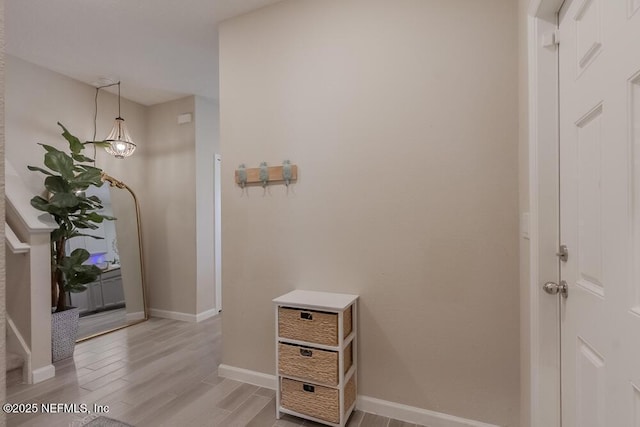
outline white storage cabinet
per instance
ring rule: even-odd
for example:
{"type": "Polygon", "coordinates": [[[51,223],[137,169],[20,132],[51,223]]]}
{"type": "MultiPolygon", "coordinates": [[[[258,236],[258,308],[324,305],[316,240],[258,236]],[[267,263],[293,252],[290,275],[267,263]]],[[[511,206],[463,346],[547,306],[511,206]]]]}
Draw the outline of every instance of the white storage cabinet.
{"type": "Polygon", "coordinates": [[[352,295],[311,291],[296,290],[274,299],[276,325],[276,371],[277,375],[276,416],[278,420],[283,413],[338,427],[344,427],[355,406],[357,387],[357,295],[352,295]]]}

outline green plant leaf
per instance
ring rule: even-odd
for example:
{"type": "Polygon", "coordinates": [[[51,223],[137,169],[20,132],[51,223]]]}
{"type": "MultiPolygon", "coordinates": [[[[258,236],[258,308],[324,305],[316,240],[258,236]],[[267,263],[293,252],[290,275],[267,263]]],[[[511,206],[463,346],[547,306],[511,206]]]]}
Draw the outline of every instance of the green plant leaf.
{"type": "Polygon", "coordinates": [[[69,260],[71,268],[72,267],[81,264],[88,260],[90,258],[90,254],[86,249],[80,248],[78,248],[71,252],[71,254],[66,258],[69,260]]]}
{"type": "Polygon", "coordinates": [[[44,164],[50,169],[61,174],[63,178],[70,181],[74,178],[73,166],[73,159],[68,155],[62,152],[58,151],[52,151],[46,153],[44,157],[44,164]]]}
{"type": "Polygon", "coordinates": [[[100,228],[96,225],[84,220],[79,219],[77,220],[73,220],[71,221],[75,227],[82,229],[96,229],[100,228]]]}
{"type": "Polygon", "coordinates": [[[66,210],[51,204],[50,202],[43,198],[39,196],[35,196],[30,201],[31,205],[36,209],[42,211],[47,212],[53,215],[58,223],[60,223],[59,218],[66,215],[66,210]]]}
{"type": "Polygon", "coordinates": [[[72,193],[66,192],[62,192],[54,194],[49,203],[54,206],[58,208],[73,208],[79,204],[79,198],[72,193]]]}
{"type": "Polygon", "coordinates": [[[81,154],[72,153],[72,157],[75,161],[80,162],[95,162],[95,160],[89,157],[85,156],[81,154]]]}
{"type": "Polygon", "coordinates": [[[102,223],[104,218],[102,218],[104,217],[96,212],[92,212],[87,214],[86,213],[85,217],[87,220],[92,221],[98,223],[102,223]]]}
{"type": "Polygon", "coordinates": [[[31,171],[37,171],[41,172],[46,175],[52,176],[54,175],[50,172],[44,169],[38,167],[32,166],[27,166],[27,168],[31,171]]]}
{"type": "Polygon", "coordinates": [[[69,187],[67,182],[60,176],[49,176],[44,180],[45,187],[48,191],[55,194],[58,193],[62,193],[69,192],[69,187]]]}
{"type": "Polygon", "coordinates": [[[64,218],[64,217],[68,215],[68,211],[67,210],[63,208],[59,208],[53,205],[49,204],[48,209],[47,207],[47,212],[53,215],[57,222],[60,223],[59,220],[64,218]]]}
{"type": "Polygon", "coordinates": [[[102,172],[100,169],[92,167],[83,166],[84,170],[77,175],[71,181],[73,185],[83,185],[87,184],[90,185],[94,185],[99,188],[102,184],[101,176],[102,172]]]}
{"type": "Polygon", "coordinates": [[[100,200],[100,197],[96,196],[90,196],[85,199],[87,199],[87,203],[89,203],[94,206],[98,206],[100,207],[97,209],[102,209],[102,200],[100,200]]]}
{"type": "Polygon", "coordinates": [[[80,141],[78,138],[73,135],[58,121],[58,124],[63,130],[62,136],[69,142],[69,146],[72,153],[78,154],[84,149],[84,145],[80,141]]]}
{"type": "Polygon", "coordinates": [[[38,210],[47,212],[48,210],[49,202],[45,199],[39,196],[34,196],[30,201],[31,206],[38,210]]]}
{"type": "Polygon", "coordinates": [[[101,274],[101,270],[96,266],[91,264],[87,265],[82,264],[80,265],[76,265],[72,268],[75,273],[82,274],[88,274],[97,275],[101,274]]]}
{"type": "Polygon", "coordinates": [[[83,292],[81,291],[87,287],[84,285],[98,280],[99,274],[85,272],[75,273],[77,272],[72,272],[65,276],[67,280],[64,287],[66,292],[83,292]]]}
{"type": "Polygon", "coordinates": [[[104,148],[110,146],[110,143],[106,141],[86,141],[84,144],[85,146],[90,144],[94,145],[98,147],[104,148]]]}
{"type": "Polygon", "coordinates": [[[47,152],[61,152],[60,150],[50,145],[40,143],[37,145],[41,145],[47,152]]]}
{"type": "Polygon", "coordinates": [[[63,228],[59,228],[54,230],[51,232],[51,239],[52,243],[57,241],[62,237],[66,237],[68,238],[73,236],[67,236],[67,230],[63,228]]]}
{"type": "MultiPolygon", "coordinates": [[[[91,257],[86,249],[78,249],[66,257],[62,248],[57,245],[65,245],[66,240],[81,236],[102,239],[102,237],[80,232],[83,229],[97,229],[100,222],[116,219],[99,213],[103,208],[102,201],[96,196],[87,197],[83,192],[91,185],[99,187],[103,185],[101,178],[102,170],[95,167],[95,160],[82,154],[87,145],[104,146],[109,145],[104,141],[94,141],[82,143],[60,123],[57,124],[62,128],[62,135],[69,144],[69,151],[62,151],[51,145],[41,144],[44,150],[44,167],[28,166],[29,170],[42,173],[47,176],[44,185],[52,195],[49,200],[39,196],[33,197],[31,203],[34,208],[52,214],[59,227],[51,233],[51,248],[52,272],[59,273],[52,284],[54,293],[60,286],[64,291],[79,292],[86,290],[85,284],[96,280],[102,272],[97,266],[83,264],[91,257]]],[[[61,308],[65,292],[61,292],[57,306],[61,308]]]]}
{"type": "Polygon", "coordinates": [[[78,206],[79,212],[76,214],[79,216],[83,216],[87,214],[87,212],[98,210],[102,208],[101,206],[94,203],[95,202],[87,201],[85,198],[79,197],[80,202],[78,206]]]}
{"type": "Polygon", "coordinates": [[[102,237],[88,234],[76,232],[74,232],[73,236],[70,237],[80,237],[78,236],[90,237],[97,240],[104,240],[104,238],[102,237]]]}
{"type": "Polygon", "coordinates": [[[75,292],[73,289],[82,289],[83,285],[95,281],[99,277],[102,272],[96,265],[81,265],[75,264],[70,270],[66,272],[66,277],[69,278],[65,287],[68,291],[75,292]]]}

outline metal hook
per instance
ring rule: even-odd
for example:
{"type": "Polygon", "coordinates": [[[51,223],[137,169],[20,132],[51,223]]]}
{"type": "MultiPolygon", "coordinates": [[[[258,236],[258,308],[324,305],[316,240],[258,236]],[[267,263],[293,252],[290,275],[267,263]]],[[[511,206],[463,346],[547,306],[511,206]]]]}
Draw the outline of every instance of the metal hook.
{"type": "Polygon", "coordinates": [[[240,164],[237,171],[238,173],[238,179],[240,187],[244,189],[247,182],[247,174],[245,164],[240,164]]]}
{"type": "Polygon", "coordinates": [[[266,188],[267,185],[269,180],[269,174],[267,164],[266,162],[261,162],[260,165],[259,178],[262,183],[263,188],[266,188]]]}
{"type": "Polygon", "coordinates": [[[291,181],[292,177],[292,172],[291,163],[288,159],[283,162],[283,167],[282,171],[283,179],[285,183],[286,186],[288,187],[291,181]]]}

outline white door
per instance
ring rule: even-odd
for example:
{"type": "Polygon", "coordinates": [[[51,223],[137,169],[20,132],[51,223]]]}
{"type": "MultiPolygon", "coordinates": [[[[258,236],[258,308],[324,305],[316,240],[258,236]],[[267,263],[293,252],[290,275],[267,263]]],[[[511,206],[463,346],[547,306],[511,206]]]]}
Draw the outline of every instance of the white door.
{"type": "Polygon", "coordinates": [[[560,14],[559,44],[560,54],[560,241],[568,247],[568,259],[561,263],[561,278],[568,284],[568,299],[560,297],[561,329],[561,365],[562,427],[640,427],[640,268],[640,109],[640,0],[566,0],[560,14]]]}

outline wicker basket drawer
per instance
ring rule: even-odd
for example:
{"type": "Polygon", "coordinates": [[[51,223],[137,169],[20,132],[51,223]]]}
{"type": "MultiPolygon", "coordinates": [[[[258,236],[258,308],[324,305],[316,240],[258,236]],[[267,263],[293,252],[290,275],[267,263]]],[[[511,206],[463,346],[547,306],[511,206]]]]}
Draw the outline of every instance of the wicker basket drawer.
{"type": "Polygon", "coordinates": [[[356,394],[356,389],[354,377],[352,377],[345,387],[345,408],[340,408],[339,391],[340,390],[283,378],[281,382],[281,405],[285,408],[323,420],[338,424],[340,421],[340,412],[345,413],[351,406],[355,400],[356,394]]]}
{"type": "MultiPolygon", "coordinates": [[[[339,382],[338,367],[338,352],[321,350],[313,348],[305,347],[282,343],[279,343],[278,356],[279,375],[291,376],[315,382],[336,386],[339,382]]],[[[344,372],[346,373],[352,365],[352,348],[350,343],[344,353],[344,372]]]]}
{"type": "MultiPolygon", "coordinates": [[[[278,333],[280,337],[313,343],[335,346],[338,345],[338,314],[282,307],[278,307],[278,333]]],[[[349,307],[344,313],[344,337],[346,337],[352,332],[352,307],[349,307]]]]}

